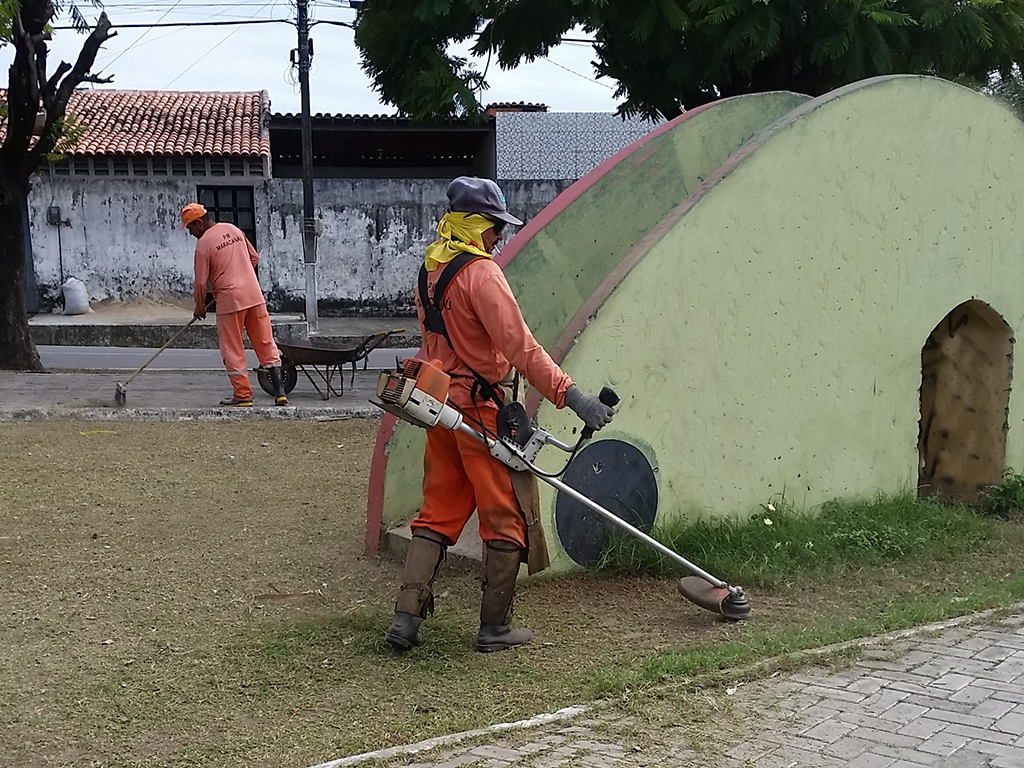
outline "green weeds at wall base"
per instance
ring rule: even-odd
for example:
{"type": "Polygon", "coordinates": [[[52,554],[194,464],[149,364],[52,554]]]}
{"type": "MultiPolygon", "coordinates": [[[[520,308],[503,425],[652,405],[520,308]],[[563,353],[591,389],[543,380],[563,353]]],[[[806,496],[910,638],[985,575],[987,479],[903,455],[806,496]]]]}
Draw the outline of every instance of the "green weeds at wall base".
{"type": "MultiPolygon", "coordinates": [[[[984,546],[993,533],[993,522],[968,507],[905,494],[881,495],[866,501],[829,501],[816,512],[797,509],[783,499],[770,502],[746,519],[687,522],[681,520],[655,530],[652,535],[699,566],[734,583],[767,589],[804,576],[821,575],[856,566],[876,566],[919,559],[946,560],[984,546]]],[[[679,566],[622,533],[614,538],[604,556],[604,566],[617,570],[666,574],[679,572],[679,566]]]]}

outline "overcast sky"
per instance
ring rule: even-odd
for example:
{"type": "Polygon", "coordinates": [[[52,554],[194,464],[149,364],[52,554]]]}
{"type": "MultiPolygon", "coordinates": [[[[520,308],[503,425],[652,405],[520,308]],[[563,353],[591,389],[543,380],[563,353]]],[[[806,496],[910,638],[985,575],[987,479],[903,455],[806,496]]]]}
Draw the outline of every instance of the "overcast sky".
{"type": "MultiPolygon", "coordinates": [[[[110,87],[135,90],[191,90],[214,91],[268,90],[274,112],[300,112],[297,73],[290,68],[289,53],[298,44],[294,25],[277,23],[245,26],[132,29],[120,29],[101,51],[94,68],[115,77],[110,87]]],[[[594,80],[590,45],[566,43],[553,50],[549,56],[507,73],[492,66],[487,73],[488,89],[480,95],[481,102],[526,102],[547,104],[552,111],[612,112],[616,106],[611,82],[594,80]]],[[[314,113],[394,114],[394,107],[382,104],[361,69],[352,29],[320,23],[311,29],[315,53],[311,75],[311,108],[314,113]]],[[[114,25],[265,19],[295,19],[295,5],[287,0],[245,0],[237,2],[186,0],[114,0],[103,4],[114,25]]],[[[311,19],[353,22],[355,14],[346,0],[310,0],[311,19]]],[[[85,38],[72,31],[57,31],[51,46],[51,72],[61,58],[73,63],[85,38]]],[[[4,69],[0,87],[6,86],[6,71],[14,57],[10,45],[0,49],[0,64],[4,69]]],[[[91,22],[99,13],[85,0],[77,1],[91,22]]]]}

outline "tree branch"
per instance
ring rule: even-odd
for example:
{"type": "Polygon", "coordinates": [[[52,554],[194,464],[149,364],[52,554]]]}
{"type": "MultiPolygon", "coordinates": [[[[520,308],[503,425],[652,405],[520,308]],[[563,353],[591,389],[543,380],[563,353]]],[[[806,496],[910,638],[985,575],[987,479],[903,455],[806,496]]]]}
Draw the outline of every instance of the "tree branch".
{"type": "Polygon", "coordinates": [[[104,83],[112,82],[112,78],[104,78],[89,73],[101,45],[115,35],[111,30],[111,23],[105,12],[100,15],[95,27],[85,41],[74,67],[62,61],[53,76],[46,81],[42,88],[43,105],[46,113],[46,120],[43,132],[34,146],[25,155],[22,168],[26,175],[30,175],[39,165],[43,157],[51,152],[59,139],[55,127],[66,115],[67,104],[75,88],[83,82],[104,83]]]}
{"type": "Polygon", "coordinates": [[[35,35],[32,40],[35,51],[35,60],[34,65],[36,80],[36,87],[39,92],[43,91],[46,85],[47,49],[45,40],[38,35],[35,35]]]}
{"type": "Polygon", "coordinates": [[[113,81],[113,76],[102,77],[100,74],[90,75],[85,76],[82,80],[83,83],[108,84],[113,81]]]}
{"type": "Polygon", "coordinates": [[[48,80],[42,94],[43,100],[48,109],[56,93],[56,90],[59,85],[61,78],[71,69],[71,65],[65,62],[61,62],[54,74],[48,80]]]}
{"type": "Polygon", "coordinates": [[[56,104],[61,110],[61,116],[74,89],[88,77],[91,68],[102,44],[117,34],[111,31],[111,22],[104,11],[98,19],[97,24],[84,43],[75,65],[59,87],[56,96],[56,104]]]}

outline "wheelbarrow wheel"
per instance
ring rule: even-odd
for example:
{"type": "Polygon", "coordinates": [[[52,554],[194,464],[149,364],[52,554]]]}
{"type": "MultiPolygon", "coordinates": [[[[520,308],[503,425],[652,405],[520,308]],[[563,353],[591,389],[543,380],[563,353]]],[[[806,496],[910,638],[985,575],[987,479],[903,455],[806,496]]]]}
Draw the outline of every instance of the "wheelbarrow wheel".
{"type": "MultiPolygon", "coordinates": [[[[297,371],[295,366],[282,362],[282,372],[284,388],[286,394],[290,394],[294,388],[297,382],[297,371]]],[[[257,380],[262,390],[270,396],[275,396],[274,388],[268,370],[260,366],[257,370],[257,380]]]]}

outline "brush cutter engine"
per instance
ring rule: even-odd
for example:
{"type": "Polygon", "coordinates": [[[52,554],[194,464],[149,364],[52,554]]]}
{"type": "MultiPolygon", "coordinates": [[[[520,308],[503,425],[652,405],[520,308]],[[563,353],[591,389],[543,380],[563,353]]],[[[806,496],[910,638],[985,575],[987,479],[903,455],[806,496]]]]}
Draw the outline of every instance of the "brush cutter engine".
{"type": "Polygon", "coordinates": [[[418,426],[429,429],[438,426],[453,430],[465,431],[484,442],[492,456],[515,471],[530,471],[535,468],[532,463],[542,447],[550,442],[558,444],[548,433],[533,427],[522,404],[514,403],[500,410],[498,424],[498,434],[489,438],[466,425],[462,413],[446,403],[451,378],[444,373],[436,362],[409,358],[403,361],[400,369],[381,373],[378,381],[377,394],[380,401],[375,403],[378,407],[418,426]]]}
{"type": "Polygon", "coordinates": [[[439,425],[447,429],[458,430],[464,418],[460,412],[446,404],[450,378],[436,364],[408,357],[398,370],[385,372],[380,375],[377,388],[378,406],[391,413],[418,426],[430,429],[439,425]]]}
{"type": "MultiPolygon", "coordinates": [[[[557,478],[566,470],[554,474],[543,471],[532,463],[542,447],[552,445],[570,454],[570,463],[584,442],[592,436],[592,430],[584,428],[576,445],[568,445],[532,424],[522,404],[513,402],[499,410],[496,436],[471,427],[458,409],[447,404],[450,378],[441,368],[439,362],[408,358],[396,370],[380,373],[376,394],[380,401],[370,401],[389,413],[428,430],[437,426],[463,432],[486,445],[492,456],[513,470],[530,472],[559,491],[580,502],[603,518],[687,569],[694,575],[680,580],[677,586],[682,595],[697,605],[731,620],[745,619],[751,614],[751,607],[742,587],[730,585],[707,572],[557,478]]],[[[606,405],[615,406],[619,397],[606,386],[599,397],[606,405]]]]}

